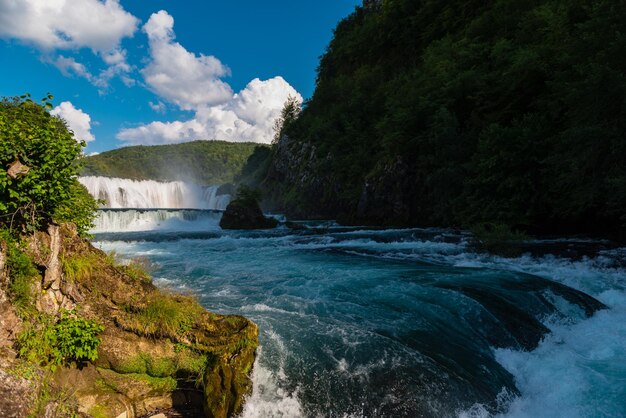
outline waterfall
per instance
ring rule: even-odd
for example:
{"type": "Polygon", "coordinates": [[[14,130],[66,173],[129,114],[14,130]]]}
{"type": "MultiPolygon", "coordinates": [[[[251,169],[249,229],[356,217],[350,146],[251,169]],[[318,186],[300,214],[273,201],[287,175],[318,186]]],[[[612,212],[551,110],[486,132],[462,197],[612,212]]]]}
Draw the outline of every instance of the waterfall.
{"type": "Polygon", "coordinates": [[[212,230],[217,229],[221,216],[220,212],[212,210],[182,209],[101,209],[95,221],[95,227],[91,229],[90,233],[150,231],[154,230],[185,231],[212,230]]]}
{"type": "Polygon", "coordinates": [[[230,194],[218,194],[218,186],[203,187],[195,184],[178,181],[172,182],[159,182],[151,180],[136,181],[128,179],[93,176],[78,177],[79,182],[84,185],[92,196],[104,202],[95,221],[95,226],[90,232],[95,233],[133,231],[164,230],[209,230],[218,228],[221,215],[218,211],[224,211],[230,200],[230,194]]]}
{"type": "Polygon", "coordinates": [[[203,187],[195,184],[178,181],[172,182],[159,182],[151,180],[136,181],[128,179],[93,176],[85,176],[78,179],[87,189],[92,196],[105,202],[103,208],[137,208],[200,209],[224,210],[230,201],[230,195],[217,195],[218,186],[203,187]]]}

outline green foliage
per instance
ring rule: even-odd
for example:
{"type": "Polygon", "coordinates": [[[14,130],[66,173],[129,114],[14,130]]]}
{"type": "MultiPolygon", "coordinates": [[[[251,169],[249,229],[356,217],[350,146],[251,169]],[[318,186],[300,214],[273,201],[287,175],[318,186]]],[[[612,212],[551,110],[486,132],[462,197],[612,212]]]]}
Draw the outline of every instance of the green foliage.
{"type": "Polygon", "coordinates": [[[148,271],[152,267],[148,259],[133,259],[129,264],[125,265],[118,266],[118,270],[119,269],[132,279],[138,282],[145,283],[152,283],[152,278],[148,271]]]}
{"type": "Polygon", "coordinates": [[[92,197],[84,186],[74,179],[69,187],[69,195],[67,199],[62,202],[57,208],[54,215],[54,219],[58,222],[72,222],[76,225],[78,234],[83,237],[88,237],[88,230],[94,227],[94,222],[96,215],[96,211],[99,206],[99,202],[92,197]]]}
{"type": "Polygon", "coordinates": [[[272,149],[266,146],[257,146],[249,157],[239,173],[235,179],[237,182],[248,185],[251,187],[259,187],[262,181],[265,179],[272,160],[272,149]]]}
{"type": "Polygon", "coordinates": [[[320,62],[315,93],[298,118],[284,130],[292,153],[275,165],[297,162],[289,174],[290,184],[282,184],[283,178],[269,179],[267,190],[281,189],[287,209],[312,214],[325,207],[329,216],[379,223],[464,226],[487,221],[532,231],[602,233],[626,237],[626,165],[623,160],[626,150],[626,59],[626,36],[622,28],[626,15],[626,2],[581,0],[491,1],[387,0],[377,9],[358,9],[336,27],[334,37],[320,62]],[[376,191],[369,194],[370,213],[356,210],[366,183],[376,191]],[[328,187],[318,186],[326,178],[328,187]]]}
{"type": "Polygon", "coordinates": [[[96,268],[96,267],[100,260],[99,254],[91,253],[80,254],[74,254],[67,256],[63,256],[61,260],[63,269],[66,279],[73,281],[83,281],[91,277],[96,268]]]}
{"type": "Polygon", "coordinates": [[[66,365],[74,361],[93,361],[97,359],[98,350],[101,340],[97,335],[104,331],[104,327],[91,320],[84,319],[71,312],[64,311],[56,323],[53,317],[41,314],[38,319],[27,324],[25,328],[18,336],[17,343],[20,357],[37,364],[50,367],[54,369],[60,365],[66,365]]]}
{"type": "Polygon", "coordinates": [[[233,182],[235,176],[242,168],[248,158],[259,145],[254,143],[237,143],[221,141],[207,141],[203,140],[171,145],[147,146],[136,146],[126,147],[83,158],[81,175],[92,175],[127,178],[138,180],[150,179],[164,181],[172,181],[176,180],[191,181],[205,185],[221,184],[233,182]]]}
{"type": "Polygon", "coordinates": [[[0,243],[4,243],[7,252],[6,269],[9,279],[9,295],[19,315],[23,317],[27,317],[34,312],[34,292],[33,287],[35,279],[39,277],[39,273],[32,261],[19,247],[16,239],[5,229],[0,229],[0,243]]]}
{"type": "Polygon", "coordinates": [[[5,225],[23,230],[34,230],[50,221],[58,208],[65,204],[72,198],[72,186],[77,170],[76,160],[85,143],[77,142],[62,120],[49,114],[51,95],[43,99],[43,104],[36,104],[28,96],[0,100],[0,222],[5,225]],[[9,168],[24,165],[15,176],[9,176],[9,168]]]}
{"type": "Polygon", "coordinates": [[[278,142],[280,138],[289,127],[293,125],[293,124],[299,116],[302,110],[301,105],[297,98],[293,96],[289,96],[284,104],[280,117],[275,120],[274,126],[274,130],[275,134],[274,139],[274,143],[278,142]]]}

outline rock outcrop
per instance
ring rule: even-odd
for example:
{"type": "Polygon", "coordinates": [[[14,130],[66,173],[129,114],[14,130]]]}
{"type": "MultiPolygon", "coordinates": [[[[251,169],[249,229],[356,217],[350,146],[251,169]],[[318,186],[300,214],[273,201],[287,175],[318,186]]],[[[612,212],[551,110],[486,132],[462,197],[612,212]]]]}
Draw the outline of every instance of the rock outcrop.
{"type": "Polygon", "coordinates": [[[203,309],[193,297],[165,292],[156,288],[148,275],[134,266],[119,265],[109,256],[79,237],[74,229],[66,225],[51,225],[47,232],[38,232],[25,240],[26,251],[41,273],[41,277],[33,282],[33,310],[53,318],[70,309],[104,326],[97,360],[50,369],[20,358],[14,349],[22,322],[32,321],[27,317],[22,320],[13,307],[9,292],[10,279],[6,273],[7,252],[5,243],[0,240],[0,361],[0,412],[11,417],[24,417],[34,412],[52,417],[71,416],[70,412],[81,416],[134,418],[162,413],[166,416],[203,416],[221,418],[233,416],[241,410],[244,398],[251,390],[250,373],[254,362],[258,335],[257,325],[242,317],[211,314],[203,309]]]}
{"type": "Polygon", "coordinates": [[[252,199],[237,198],[229,203],[220,221],[220,227],[223,229],[240,229],[244,230],[257,229],[269,229],[277,226],[278,221],[273,218],[265,217],[257,201],[252,199]]]}

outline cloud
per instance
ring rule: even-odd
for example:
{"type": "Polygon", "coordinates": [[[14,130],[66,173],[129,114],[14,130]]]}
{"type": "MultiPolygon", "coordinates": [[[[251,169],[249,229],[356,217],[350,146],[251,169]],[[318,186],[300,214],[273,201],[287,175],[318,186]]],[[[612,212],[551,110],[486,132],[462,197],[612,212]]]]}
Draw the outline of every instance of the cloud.
{"type": "Polygon", "coordinates": [[[127,144],[162,144],[183,142],[198,139],[213,139],[237,142],[250,142],[269,143],[273,139],[274,133],[273,128],[275,119],[279,116],[285,102],[290,95],[302,101],[301,95],[281,77],[276,77],[265,81],[254,79],[240,92],[231,96],[230,99],[221,104],[213,106],[201,106],[196,110],[194,118],[184,121],[163,122],[157,121],[139,127],[122,129],[116,137],[127,144]]]}
{"type": "Polygon", "coordinates": [[[70,76],[74,75],[85,78],[90,80],[93,76],[86,67],[86,66],[76,61],[74,58],[61,55],[59,55],[56,59],[52,61],[52,64],[59,69],[64,76],[70,76]]]}
{"type": "Polygon", "coordinates": [[[164,113],[166,109],[166,106],[163,102],[159,101],[155,102],[149,101],[148,103],[150,108],[156,112],[159,113],[164,113]]]}
{"type": "Polygon", "coordinates": [[[132,36],[136,30],[139,20],[123,9],[117,0],[107,0],[103,2],[98,0],[0,0],[0,36],[17,39],[33,44],[42,49],[71,49],[87,47],[97,52],[107,53],[117,48],[122,38],[132,36]]]}
{"type": "Polygon", "coordinates": [[[116,58],[116,61],[111,61],[111,64],[96,75],[90,72],[84,64],[80,63],[73,58],[60,55],[54,59],[48,61],[60,70],[63,75],[68,76],[77,76],[85,79],[100,89],[100,92],[105,92],[109,85],[111,79],[119,75],[125,85],[129,87],[133,86],[137,82],[128,75],[132,68],[127,64],[125,59],[126,55],[126,50],[116,50],[109,53],[116,54],[122,58],[116,58]]]}
{"type": "Polygon", "coordinates": [[[54,108],[50,113],[65,120],[69,127],[74,133],[74,137],[78,140],[83,140],[87,142],[95,140],[94,136],[91,132],[91,117],[80,109],[77,109],[70,101],[64,101],[54,108]]]}
{"type": "MultiPolygon", "coordinates": [[[[143,28],[148,37],[150,53],[150,59],[142,73],[149,88],[164,100],[177,105],[180,109],[194,111],[194,118],[169,122],[157,121],[139,127],[122,129],[116,137],[126,144],[162,144],[183,142],[198,139],[213,139],[240,142],[244,141],[268,143],[274,138],[274,121],[279,116],[287,97],[292,96],[302,101],[301,95],[280,76],[267,80],[253,79],[243,90],[235,94],[230,86],[219,78],[230,75],[230,70],[215,57],[189,52],[180,43],[175,42],[174,19],[165,10],[153,14],[143,28]]],[[[165,105],[161,102],[149,102],[150,108],[159,112],[165,105]]]]}
{"type": "Polygon", "coordinates": [[[194,110],[202,106],[220,104],[232,98],[233,92],[229,85],[219,78],[230,74],[230,70],[215,57],[189,52],[179,43],[174,41],[175,35],[173,30],[174,20],[166,11],[162,10],[153,14],[143,28],[148,37],[150,56],[149,64],[141,71],[145,80],[150,89],[166,100],[174,103],[184,110],[194,110]]]}
{"type": "Polygon", "coordinates": [[[126,62],[126,50],[119,48],[123,38],[130,37],[136,32],[139,20],[131,14],[124,10],[117,0],[0,0],[0,37],[15,39],[35,46],[53,58],[47,58],[66,76],[71,74],[85,78],[102,90],[107,88],[111,79],[119,75],[127,85],[134,82],[127,74],[132,70],[126,62]],[[55,50],[75,50],[87,47],[102,59],[107,67],[94,76],[83,64],[79,63],[73,58],[61,55],[55,58],[55,50]]]}

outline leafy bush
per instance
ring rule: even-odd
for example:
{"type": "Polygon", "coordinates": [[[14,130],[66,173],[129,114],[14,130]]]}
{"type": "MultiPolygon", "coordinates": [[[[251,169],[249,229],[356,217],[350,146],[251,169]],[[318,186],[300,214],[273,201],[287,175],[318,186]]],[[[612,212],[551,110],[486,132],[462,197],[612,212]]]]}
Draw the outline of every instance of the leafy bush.
{"type": "Polygon", "coordinates": [[[72,312],[64,311],[56,324],[53,317],[42,314],[37,321],[31,321],[18,337],[17,344],[21,357],[38,364],[55,368],[60,365],[65,365],[75,361],[79,362],[87,360],[92,361],[97,360],[98,350],[101,341],[98,336],[105,328],[94,321],[81,318],[72,312]]]}
{"type": "Polygon", "coordinates": [[[99,202],[90,195],[86,188],[75,179],[74,179],[70,186],[68,199],[64,200],[55,211],[54,218],[57,222],[72,222],[76,225],[79,236],[88,236],[88,231],[94,227],[94,222],[96,215],[96,211],[99,206],[99,202]]]}
{"type": "Polygon", "coordinates": [[[55,326],[57,347],[60,355],[61,362],[77,361],[88,360],[93,361],[97,359],[98,353],[98,348],[101,342],[97,335],[104,331],[104,327],[94,321],[72,316],[71,313],[64,312],[60,320],[55,326]]]}
{"type": "Polygon", "coordinates": [[[63,120],[49,114],[51,95],[43,99],[43,104],[36,104],[27,96],[9,99],[5,98],[0,102],[0,222],[6,225],[24,230],[35,230],[50,221],[58,209],[64,205],[72,206],[74,181],[78,168],[76,162],[81,153],[84,142],[77,142],[63,120]],[[21,167],[17,172],[10,173],[11,167],[21,167]]]}

